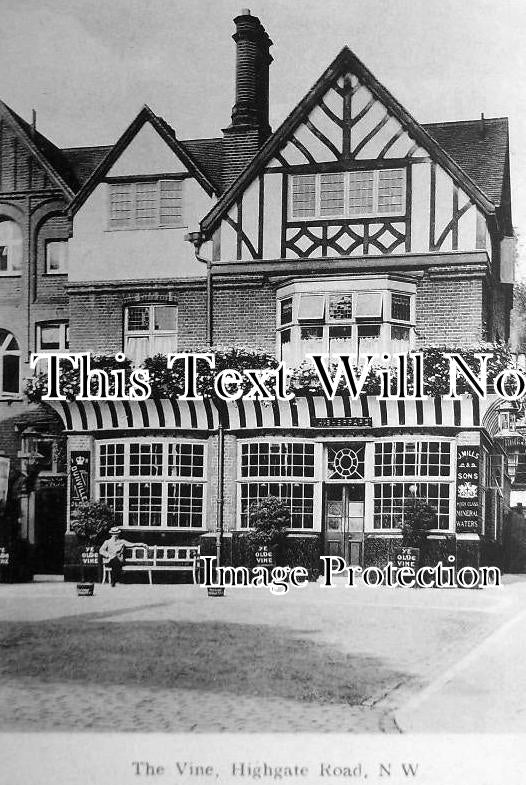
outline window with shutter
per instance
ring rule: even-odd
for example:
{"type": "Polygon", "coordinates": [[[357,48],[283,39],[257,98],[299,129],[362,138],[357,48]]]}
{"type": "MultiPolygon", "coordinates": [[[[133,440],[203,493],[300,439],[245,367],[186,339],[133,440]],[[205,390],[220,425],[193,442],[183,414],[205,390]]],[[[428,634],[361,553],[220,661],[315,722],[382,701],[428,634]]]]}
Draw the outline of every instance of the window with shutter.
{"type": "Polygon", "coordinates": [[[153,180],[119,183],[109,183],[109,210],[108,229],[175,228],[184,226],[183,202],[184,186],[183,179],[169,179],[153,180]]]}

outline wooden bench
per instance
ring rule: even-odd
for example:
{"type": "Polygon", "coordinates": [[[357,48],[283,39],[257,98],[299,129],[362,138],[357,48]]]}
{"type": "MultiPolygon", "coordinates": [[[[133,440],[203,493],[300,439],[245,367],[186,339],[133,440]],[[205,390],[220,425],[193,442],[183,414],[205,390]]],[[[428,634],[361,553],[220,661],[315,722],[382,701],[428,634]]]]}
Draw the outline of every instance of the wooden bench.
{"type": "MultiPolygon", "coordinates": [[[[160,546],[154,545],[149,547],[139,546],[125,547],[125,562],[123,566],[123,571],[140,571],[148,573],[149,583],[153,586],[152,571],[191,571],[196,583],[196,577],[199,566],[199,546],[160,546]]],[[[103,569],[102,583],[111,582],[111,568],[104,563],[103,569]]]]}

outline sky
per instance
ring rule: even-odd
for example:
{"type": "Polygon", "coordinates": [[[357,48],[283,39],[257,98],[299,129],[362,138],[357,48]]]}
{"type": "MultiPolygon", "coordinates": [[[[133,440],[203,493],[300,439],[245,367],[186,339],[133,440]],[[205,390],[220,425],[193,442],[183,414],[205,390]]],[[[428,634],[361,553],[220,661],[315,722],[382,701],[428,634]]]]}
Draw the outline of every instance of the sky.
{"type": "Polygon", "coordinates": [[[520,0],[282,0],[44,0],[0,0],[4,36],[0,50],[0,98],[29,121],[35,107],[38,129],[59,146],[67,147],[113,143],[145,103],[171,123],[180,139],[218,136],[229,123],[234,94],[234,18],[245,6],[261,19],[273,42],[270,84],[271,125],[276,128],[346,44],[417,120],[421,123],[485,117],[509,116],[514,223],[519,237],[520,260],[519,277],[526,279],[526,150],[522,142],[526,137],[526,2],[520,0]]]}

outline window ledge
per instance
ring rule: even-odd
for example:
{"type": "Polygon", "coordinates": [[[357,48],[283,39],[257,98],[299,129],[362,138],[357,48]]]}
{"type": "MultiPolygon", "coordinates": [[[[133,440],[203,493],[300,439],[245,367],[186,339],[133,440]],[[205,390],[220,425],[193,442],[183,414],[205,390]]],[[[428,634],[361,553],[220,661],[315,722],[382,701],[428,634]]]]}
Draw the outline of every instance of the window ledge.
{"type": "Polygon", "coordinates": [[[159,226],[131,226],[111,227],[107,227],[103,230],[106,232],[116,232],[145,231],[174,230],[188,230],[188,224],[178,226],[167,226],[163,225],[159,226]]]}

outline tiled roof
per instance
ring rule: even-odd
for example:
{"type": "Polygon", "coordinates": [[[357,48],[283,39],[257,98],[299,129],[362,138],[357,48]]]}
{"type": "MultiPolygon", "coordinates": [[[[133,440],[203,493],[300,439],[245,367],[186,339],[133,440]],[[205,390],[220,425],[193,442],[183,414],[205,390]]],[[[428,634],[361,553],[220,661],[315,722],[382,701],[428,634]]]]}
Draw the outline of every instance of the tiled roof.
{"type": "Polygon", "coordinates": [[[183,145],[195,159],[216,187],[219,193],[224,192],[247,166],[258,150],[258,130],[241,133],[230,133],[221,138],[199,139],[182,141],[183,145]]]}
{"type": "Polygon", "coordinates": [[[485,118],[483,128],[481,120],[461,121],[427,124],[422,126],[435,140],[459,165],[497,206],[501,203],[506,167],[506,159],[508,148],[508,118],[485,118]]]}
{"type": "Polygon", "coordinates": [[[63,156],[68,162],[70,167],[74,173],[76,179],[77,187],[83,185],[87,180],[106,155],[112,148],[111,146],[95,146],[93,147],[86,147],[66,148],[61,151],[63,156]]]}
{"type": "Polygon", "coordinates": [[[60,149],[38,131],[33,129],[31,125],[10,108],[7,104],[3,103],[3,107],[7,111],[14,122],[21,128],[22,132],[31,142],[37,150],[42,159],[44,159],[54,172],[59,175],[63,182],[73,191],[76,189],[75,176],[60,149]]]}
{"type": "Polygon", "coordinates": [[[211,138],[207,139],[182,140],[181,143],[207,175],[215,187],[220,191],[222,190],[222,167],[223,157],[222,138],[211,138]]]}

